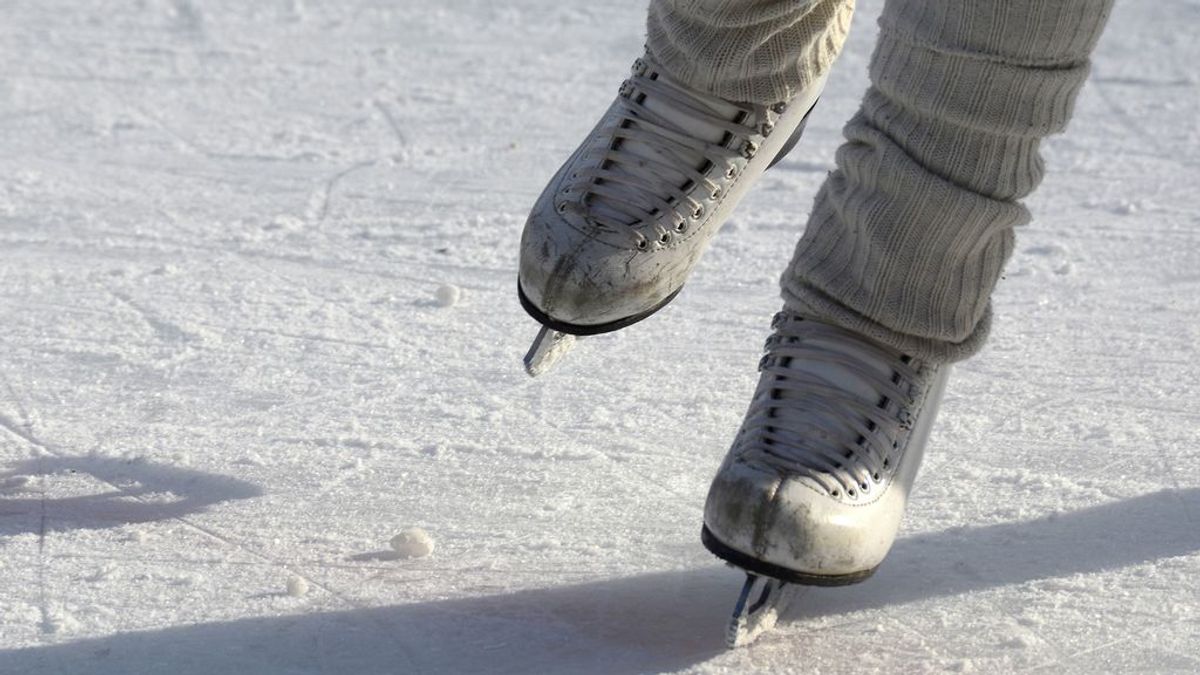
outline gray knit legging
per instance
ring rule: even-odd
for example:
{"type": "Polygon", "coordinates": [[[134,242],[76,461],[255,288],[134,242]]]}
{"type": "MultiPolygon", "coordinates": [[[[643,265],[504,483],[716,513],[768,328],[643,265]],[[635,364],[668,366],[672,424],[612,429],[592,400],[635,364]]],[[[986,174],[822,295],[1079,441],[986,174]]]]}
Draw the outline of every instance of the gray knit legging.
{"type": "MultiPolygon", "coordinates": [[[[1088,59],[1111,9],[1112,0],[887,0],[880,22],[881,31],[869,70],[872,86],[844,131],[847,141],[837,152],[837,165],[820,190],[803,236],[781,281],[787,307],[870,335],[915,356],[941,362],[963,359],[982,347],[990,322],[990,295],[1013,246],[1013,228],[1029,221],[1029,212],[1018,202],[1040,183],[1044,169],[1038,150],[1041,138],[1065,128],[1088,69],[1088,59]]],[[[789,98],[832,65],[849,29],[854,0],[651,0],[648,25],[648,49],[666,70],[690,85],[732,100],[771,103],[789,98]]]]}

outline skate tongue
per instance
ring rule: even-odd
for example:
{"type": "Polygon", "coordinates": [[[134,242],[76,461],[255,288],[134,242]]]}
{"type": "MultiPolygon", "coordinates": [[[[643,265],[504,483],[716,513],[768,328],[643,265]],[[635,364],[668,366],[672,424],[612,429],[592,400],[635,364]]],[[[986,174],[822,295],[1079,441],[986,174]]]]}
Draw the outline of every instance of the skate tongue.
{"type": "MultiPolygon", "coordinates": [[[[807,372],[836,387],[867,401],[877,402],[882,396],[872,381],[838,363],[813,359],[815,360],[794,361],[789,368],[798,372],[807,372]]],[[[823,340],[813,339],[811,343],[822,347],[826,350],[849,356],[862,362],[871,372],[876,373],[880,379],[890,379],[894,370],[889,365],[872,356],[845,344],[823,340]]]]}
{"type": "MultiPolygon", "coordinates": [[[[788,377],[816,381],[841,391],[859,400],[866,406],[877,406],[884,397],[879,388],[879,383],[890,381],[894,373],[892,365],[878,356],[856,347],[853,343],[813,337],[805,342],[823,351],[844,355],[861,365],[869,376],[835,360],[816,358],[791,358],[787,365],[788,377]]],[[[784,407],[785,412],[794,422],[809,427],[816,433],[823,435],[829,434],[843,439],[840,445],[853,446],[859,441],[859,433],[852,419],[847,416],[833,416],[826,410],[806,406],[784,407]]]]}
{"type": "MultiPolygon", "coordinates": [[[[627,204],[644,205],[650,204],[638,191],[651,191],[660,183],[668,183],[682,189],[691,179],[683,172],[639,161],[648,160],[662,164],[683,166],[695,170],[702,170],[708,162],[704,155],[696,151],[675,146],[668,152],[636,139],[623,139],[614,150],[627,157],[625,161],[613,162],[612,172],[628,176],[641,186],[640,190],[623,183],[610,182],[629,193],[627,204]]],[[[727,131],[668,98],[651,94],[638,93],[634,95],[636,104],[661,117],[662,124],[693,138],[718,146],[726,139],[727,131]]],[[[664,84],[685,98],[692,100],[695,106],[727,121],[734,121],[742,111],[737,105],[717,98],[695,92],[658,71],[648,70],[643,77],[664,84]]],[[[631,226],[640,220],[629,213],[628,207],[622,208],[612,197],[595,195],[590,202],[591,210],[596,214],[631,226]]],[[[640,126],[636,117],[631,117],[623,124],[635,127],[640,126]]],[[[671,201],[672,194],[658,194],[662,199],[671,201]]]]}

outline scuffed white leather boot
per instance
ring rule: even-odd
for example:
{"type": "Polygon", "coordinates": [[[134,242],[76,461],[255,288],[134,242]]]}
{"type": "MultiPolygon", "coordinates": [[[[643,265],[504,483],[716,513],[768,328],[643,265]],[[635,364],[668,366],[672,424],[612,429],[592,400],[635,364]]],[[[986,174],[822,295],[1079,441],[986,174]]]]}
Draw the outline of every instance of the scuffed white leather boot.
{"type": "Polygon", "coordinates": [[[949,372],[949,366],[924,363],[846,329],[784,312],[777,315],[760,366],[761,378],[741,428],[710,489],[704,512],[703,542],[715,555],[751,573],[790,583],[837,586],[864,580],[878,567],[894,541],[949,372]]]}
{"type": "MultiPolygon", "coordinates": [[[[619,95],[590,134],[550,181],[530,214],[521,241],[518,291],[523,307],[543,325],[569,335],[586,335],[616,330],[650,315],[675,297],[711,239],[755,180],[795,143],[824,83],[824,77],[789,102],[768,106],[732,102],[688,88],[667,75],[648,56],[637,60],[619,95]]],[[[539,339],[543,350],[553,349],[545,329],[539,339]]]]}

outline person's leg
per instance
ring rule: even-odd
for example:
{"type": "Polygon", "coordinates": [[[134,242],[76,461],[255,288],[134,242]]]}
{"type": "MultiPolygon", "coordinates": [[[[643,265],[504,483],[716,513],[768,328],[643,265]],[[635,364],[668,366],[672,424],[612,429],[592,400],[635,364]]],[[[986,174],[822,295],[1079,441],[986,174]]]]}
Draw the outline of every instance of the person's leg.
{"type": "Polygon", "coordinates": [[[1037,186],[1044,172],[1038,150],[1040,139],[1065,127],[1088,69],[1088,58],[1111,8],[1111,0],[888,0],[881,20],[882,30],[870,69],[872,85],[859,111],[846,127],[847,143],[838,151],[837,166],[820,191],[806,231],[783,279],[785,310],[778,315],[760,367],[762,374],[742,426],[711,487],[705,509],[704,544],[718,556],[758,574],[805,584],[843,584],[863,580],[883,560],[894,540],[949,371],[949,362],[973,354],[986,338],[991,291],[1013,246],[1013,228],[1030,217],[1019,201],[1037,186]]]}
{"type": "Polygon", "coordinates": [[[1038,150],[1041,139],[1064,128],[1088,71],[1088,59],[1111,9],[1112,0],[888,0],[880,21],[881,33],[870,67],[871,86],[858,113],[845,128],[846,142],[837,153],[837,167],[818,194],[808,225],[782,282],[786,307],[804,315],[819,318],[873,337],[906,353],[936,362],[963,359],[979,349],[987,336],[990,314],[989,297],[1013,246],[1013,228],[1028,222],[1029,214],[1019,202],[1040,183],[1044,168],[1038,150]]]}
{"type": "Polygon", "coordinates": [[[692,87],[728,100],[768,105],[790,99],[826,72],[840,51],[849,30],[855,0],[651,0],[647,24],[647,49],[669,74],[692,87]]]}
{"type": "MultiPolygon", "coordinates": [[[[651,0],[647,47],[607,112],[546,187],[527,220],[522,237],[518,295],[524,309],[543,326],[565,334],[585,335],[617,330],[649,316],[667,304],[682,287],[713,236],[762,172],[793,146],[820,92],[829,66],[844,41],[853,7],[852,0],[651,0]]],[[[541,357],[561,336],[542,330],[526,362],[530,374],[544,371],[547,361],[541,357]]]]}

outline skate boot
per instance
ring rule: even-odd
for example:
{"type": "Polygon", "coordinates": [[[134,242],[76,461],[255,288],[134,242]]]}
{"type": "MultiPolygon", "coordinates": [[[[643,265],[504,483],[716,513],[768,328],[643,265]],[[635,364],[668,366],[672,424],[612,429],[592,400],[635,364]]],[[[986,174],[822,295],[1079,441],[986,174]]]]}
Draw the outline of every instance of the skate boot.
{"type": "Polygon", "coordinates": [[[749,574],[727,635],[731,647],[746,643],[773,624],[778,612],[794,591],[787,584],[834,586],[864,581],[878,567],[894,541],[950,369],[918,361],[857,333],[783,311],[777,315],[760,364],[761,378],[741,428],[710,489],[705,508],[702,541],[711,552],[749,574]]]}
{"type": "Polygon", "coordinates": [[[823,77],[790,101],[769,106],[731,102],[690,88],[666,75],[648,55],[636,61],[613,104],[544,190],[528,218],[521,241],[518,288],[521,304],[544,327],[525,361],[530,372],[543,370],[569,347],[569,337],[615,331],[647,317],[674,299],[711,239],[756,179],[794,146],[825,81],[823,77]]]}

